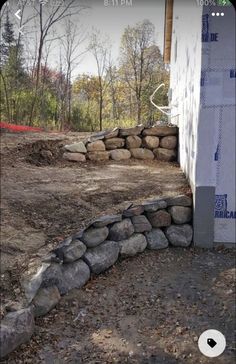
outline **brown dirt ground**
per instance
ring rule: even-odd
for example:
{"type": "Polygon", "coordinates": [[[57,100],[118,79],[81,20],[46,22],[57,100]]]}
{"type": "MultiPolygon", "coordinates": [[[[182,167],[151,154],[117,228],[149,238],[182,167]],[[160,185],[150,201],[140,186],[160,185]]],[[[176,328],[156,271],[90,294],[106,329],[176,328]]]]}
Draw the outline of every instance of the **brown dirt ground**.
{"type": "MultiPolygon", "coordinates": [[[[164,252],[147,252],[137,258],[123,261],[105,274],[88,283],[84,289],[64,297],[57,308],[44,318],[37,320],[37,331],[32,342],[22,347],[10,356],[7,363],[117,363],[210,363],[199,354],[195,339],[205,328],[217,328],[229,335],[230,343],[226,358],[213,362],[232,364],[232,317],[233,311],[232,294],[234,260],[232,252],[207,252],[177,249],[169,249],[164,252]],[[74,321],[79,311],[87,313],[74,321]],[[195,288],[189,289],[189,284],[193,284],[195,288]]],[[[126,164],[112,161],[94,164],[90,162],[83,164],[61,161],[62,145],[85,138],[87,134],[70,133],[66,134],[16,134],[4,133],[1,138],[1,299],[5,303],[11,300],[17,300],[21,293],[19,281],[22,272],[27,268],[29,261],[36,260],[66,236],[77,231],[93,218],[111,212],[117,212],[133,202],[149,198],[190,192],[187,182],[178,165],[155,161],[145,162],[130,160],[126,164]],[[40,153],[42,149],[50,150],[54,156],[48,159],[43,158],[40,153]]]]}

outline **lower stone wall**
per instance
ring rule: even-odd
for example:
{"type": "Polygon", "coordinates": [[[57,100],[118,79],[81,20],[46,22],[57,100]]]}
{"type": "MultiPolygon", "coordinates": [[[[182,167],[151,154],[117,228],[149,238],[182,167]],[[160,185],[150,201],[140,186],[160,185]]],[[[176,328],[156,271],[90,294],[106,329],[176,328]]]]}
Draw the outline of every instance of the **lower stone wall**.
{"type": "Polygon", "coordinates": [[[187,247],[192,243],[192,198],[185,195],[145,201],[139,205],[131,205],[119,214],[100,217],[92,221],[84,230],[80,231],[64,240],[58,247],[53,250],[42,260],[42,264],[36,274],[26,279],[22,284],[25,294],[27,303],[20,309],[6,315],[2,321],[0,329],[1,358],[7,355],[21,344],[27,342],[31,337],[34,331],[34,317],[38,317],[46,314],[58,303],[62,295],[67,294],[71,289],[80,288],[85,285],[92,275],[100,274],[116,263],[119,258],[131,257],[142,252],[146,249],[159,250],[170,246],[187,247]]]}
{"type": "Polygon", "coordinates": [[[81,162],[85,162],[86,160],[97,161],[108,160],[109,158],[116,161],[125,160],[132,158],[144,160],[151,160],[156,159],[170,162],[171,161],[176,161],[177,157],[177,153],[178,139],[177,141],[178,128],[174,126],[168,126],[158,125],[148,128],[140,125],[135,127],[126,129],[116,128],[110,131],[106,131],[98,133],[89,138],[86,142],[80,142],[71,144],[65,146],[65,151],[63,155],[63,158],[70,161],[81,162]]]}

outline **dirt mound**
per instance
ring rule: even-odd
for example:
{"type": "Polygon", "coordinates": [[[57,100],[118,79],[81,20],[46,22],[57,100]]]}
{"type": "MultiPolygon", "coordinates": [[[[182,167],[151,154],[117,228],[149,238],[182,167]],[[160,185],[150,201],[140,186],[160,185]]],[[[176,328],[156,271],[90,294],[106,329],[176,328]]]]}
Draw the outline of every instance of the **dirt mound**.
{"type": "Polygon", "coordinates": [[[25,155],[26,162],[37,166],[54,165],[62,158],[64,143],[60,140],[39,140],[35,142],[34,143],[25,145],[22,147],[22,151],[25,155]]]}

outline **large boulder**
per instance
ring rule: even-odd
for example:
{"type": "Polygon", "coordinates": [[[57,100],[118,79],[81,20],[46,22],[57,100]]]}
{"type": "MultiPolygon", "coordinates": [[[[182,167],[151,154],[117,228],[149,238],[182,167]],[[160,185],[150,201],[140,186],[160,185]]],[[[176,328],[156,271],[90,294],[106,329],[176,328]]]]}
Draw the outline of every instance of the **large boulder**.
{"type": "Polygon", "coordinates": [[[102,216],[92,221],[92,225],[97,228],[100,228],[108,225],[113,223],[122,221],[122,215],[120,214],[118,215],[108,215],[102,216]]]}
{"type": "Polygon", "coordinates": [[[128,218],[126,219],[125,219],[120,222],[114,223],[110,228],[109,236],[109,240],[119,241],[122,240],[129,238],[134,232],[134,227],[130,219],[128,218]]]}
{"type": "Polygon", "coordinates": [[[108,160],[109,158],[109,152],[107,151],[93,151],[95,152],[91,152],[87,153],[87,156],[89,160],[94,161],[101,161],[108,160]]]}
{"type": "Polygon", "coordinates": [[[193,235],[193,231],[191,226],[187,224],[183,224],[185,225],[172,225],[166,228],[165,232],[166,236],[170,243],[171,244],[174,246],[186,247],[190,245],[192,240],[193,235]]]}
{"type": "Polygon", "coordinates": [[[86,246],[82,241],[78,240],[73,240],[69,245],[64,248],[63,253],[63,260],[65,263],[69,263],[73,262],[77,260],[83,256],[86,250],[86,246]]]}
{"type": "Polygon", "coordinates": [[[90,270],[88,265],[81,259],[69,264],[51,264],[49,268],[44,272],[43,276],[43,280],[41,288],[45,288],[56,285],[61,295],[68,293],[72,289],[76,288],[80,288],[85,285],[85,283],[89,280],[90,276],[90,270]]]}
{"type": "Polygon", "coordinates": [[[167,206],[192,206],[192,198],[186,195],[177,195],[179,196],[167,197],[166,196],[165,200],[167,204],[167,206]]]}
{"type": "Polygon", "coordinates": [[[86,159],[85,155],[81,153],[70,152],[66,152],[64,153],[63,154],[63,159],[70,161],[79,162],[85,162],[86,160],[86,159]]]}
{"type": "Polygon", "coordinates": [[[174,223],[179,224],[183,224],[189,222],[192,218],[192,210],[190,207],[178,206],[173,206],[168,209],[168,210],[172,217],[174,223]]]}
{"type": "Polygon", "coordinates": [[[178,128],[173,126],[164,126],[158,125],[160,126],[154,126],[150,128],[144,129],[142,134],[145,136],[150,135],[152,135],[160,137],[171,135],[176,135],[178,132],[178,128]]]}
{"type": "Polygon", "coordinates": [[[103,242],[107,239],[109,232],[108,228],[105,226],[103,227],[97,228],[91,227],[86,230],[83,234],[82,238],[81,239],[88,248],[90,248],[95,247],[103,242]]]}
{"type": "Polygon", "coordinates": [[[145,234],[147,241],[147,247],[150,249],[154,250],[163,249],[168,247],[169,243],[164,233],[161,229],[157,228],[153,228],[150,232],[145,233],[145,234]]]}
{"type": "Polygon", "coordinates": [[[167,136],[162,138],[161,137],[160,143],[160,147],[167,149],[175,149],[177,145],[177,137],[175,136],[167,136]]]}
{"type": "Polygon", "coordinates": [[[135,159],[150,160],[154,159],[154,155],[152,151],[148,149],[142,148],[132,148],[130,150],[132,157],[137,158],[135,159]]]}
{"type": "Polygon", "coordinates": [[[103,141],[102,140],[98,140],[87,144],[87,150],[88,152],[101,151],[105,151],[105,145],[103,141]]]}
{"type": "Polygon", "coordinates": [[[115,149],[117,150],[112,150],[110,153],[111,160],[112,159],[116,161],[125,160],[126,160],[131,158],[131,154],[129,150],[125,149],[115,149]]]}
{"type": "Polygon", "coordinates": [[[124,147],[125,143],[125,140],[122,138],[110,138],[112,139],[108,139],[104,141],[106,149],[109,150],[111,150],[124,147]]]}
{"type": "Polygon", "coordinates": [[[3,358],[14,350],[20,345],[29,341],[34,331],[34,317],[32,308],[26,308],[7,314],[1,322],[0,331],[0,358],[3,358]]]}
{"type": "Polygon", "coordinates": [[[173,150],[162,148],[156,148],[158,149],[154,149],[153,152],[158,160],[164,161],[168,162],[175,161],[177,157],[177,155],[176,151],[172,149],[173,150]]]}
{"type": "Polygon", "coordinates": [[[131,221],[132,221],[134,227],[134,231],[137,233],[139,233],[151,231],[152,227],[146,216],[142,215],[138,215],[140,216],[135,216],[131,217],[131,221]]]}
{"type": "Polygon", "coordinates": [[[92,273],[98,274],[104,271],[114,264],[117,260],[119,255],[120,248],[118,242],[110,241],[105,241],[105,242],[97,247],[90,249],[88,249],[83,258],[90,268],[92,273]]]}
{"type": "Polygon", "coordinates": [[[146,148],[153,149],[158,148],[159,144],[159,138],[155,136],[145,136],[143,139],[143,146],[146,148]]]}
{"type": "Polygon", "coordinates": [[[126,139],[126,148],[131,149],[135,148],[139,148],[140,147],[142,143],[142,139],[140,137],[136,136],[128,136],[126,139]]]}
{"type": "Polygon", "coordinates": [[[159,210],[155,212],[148,212],[147,215],[148,219],[153,227],[165,227],[171,225],[171,216],[167,211],[163,210],[159,210]]]}
{"type": "Polygon", "coordinates": [[[65,150],[66,150],[73,153],[87,153],[87,150],[83,142],[77,142],[79,143],[75,143],[68,145],[66,145],[64,146],[65,150]]]}
{"type": "Polygon", "coordinates": [[[167,204],[165,200],[161,199],[158,199],[154,200],[148,200],[143,202],[142,205],[144,206],[144,210],[147,212],[154,212],[160,209],[165,209],[167,206],[167,204]]]}
{"type": "Polygon", "coordinates": [[[145,236],[142,234],[134,233],[130,238],[123,240],[122,239],[119,243],[120,247],[120,253],[121,257],[124,257],[133,256],[144,251],[147,245],[147,242],[145,236]]]}
{"type": "Polygon", "coordinates": [[[139,125],[131,128],[124,128],[120,129],[119,134],[119,136],[124,137],[124,136],[128,136],[132,135],[132,136],[141,134],[144,128],[144,126],[143,125],[139,125]]]}
{"type": "Polygon", "coordinates": [[[46,314],[52,310],[60,300],[61,297],[58,289],[55,285],[50,287],[44,288],[40,288],[33,300],[32,302],[34,306],[34,315],[37,317],[42,316],[46,314]]]}

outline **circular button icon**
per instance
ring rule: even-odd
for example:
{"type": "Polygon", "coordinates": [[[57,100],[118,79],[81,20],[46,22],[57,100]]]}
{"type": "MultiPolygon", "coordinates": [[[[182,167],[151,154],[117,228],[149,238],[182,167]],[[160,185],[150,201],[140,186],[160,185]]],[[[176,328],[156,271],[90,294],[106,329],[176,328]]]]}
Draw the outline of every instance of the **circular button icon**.
{"type": "Polygon", "coordinates": [[[223,353],[225,349],[226,345],[226,341],[225,337],[220,331],[212,329],[203,332],[200,336],[198,340],[198,347],[202,354],[208,357],[217,357],[223,353]]]}

